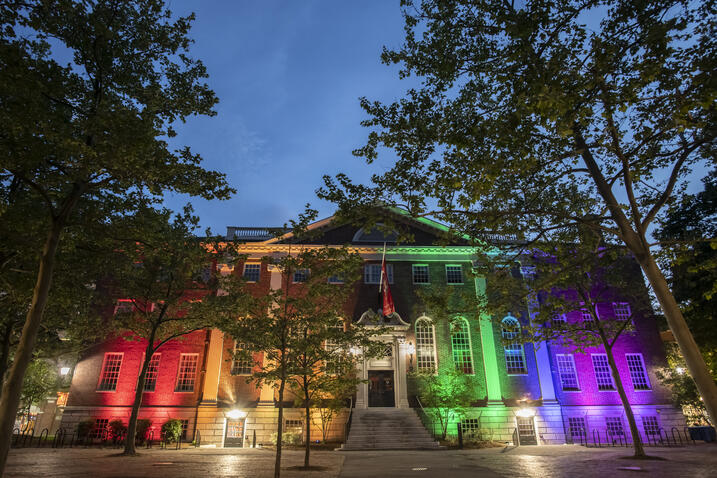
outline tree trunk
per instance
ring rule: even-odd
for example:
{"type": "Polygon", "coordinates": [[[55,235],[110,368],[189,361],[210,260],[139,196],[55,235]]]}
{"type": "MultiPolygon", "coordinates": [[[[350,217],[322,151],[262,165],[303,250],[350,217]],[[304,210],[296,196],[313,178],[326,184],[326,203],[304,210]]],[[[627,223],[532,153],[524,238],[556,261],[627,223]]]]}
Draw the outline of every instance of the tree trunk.
{"type": "Polygon", "coordinates": [[[634,449],[634,458],[643,458],[647,456],[644,449],[634,415],[623,385],[613,354],[612,349],[607,343],[603,343],[611,370],[625,413],[629,426],[632,438],[634,449]]]}
{"type": "MultiPolygon", "coordinates": [[[[2,340],[2,349],[0,353],[0,385],[4,382],[6,373],[8,368],[8,362],[10,354],[10,344],[12,336],[12,321],[7,324],[3,333],[2,340]]],[[[0,397],[2,397],[2,389],[0,386],[0,397]]]]}
{"type": "Polygon", "coordinates": [[[282,437],[283,425],[283,398],[285,383],[285,377],[282,377],[280,381],[278,403],[278,413],[277,436],[277,444],[275,460],[274,478],[280,478],[281,466],[282,437]]]}
{"type": "Polygon", "coordinates": [[[641,255],[636,254],[639,262],[660,304],[668,324],[673,334],[687,365],[688,370],[696,385],[713,426],[717,426],[717,386],[711,374],[687,325],[680,309],[663,275],[650,252],[648,251],[641,255]]]}
{"type": "MultiPolygon", "coordinates": [[[[311,418],[309,402],[308,397],[305,400],[305,409],[306,429],[305,448],[304,467],[309,468],[311,436],[310,431],[310,418],[311,418]]],[[[308,395],[308,390],[305,389],[304,392],[307,397],[308,395]]]]}
{"type": "Polygon", "coordinates": [[[15,354],[13,364],[8,376],[3,385],[0,403],[0,477],[4,472],[10,445],[13,428],[19,404],[25,372],[32,358],[33,351],[40,325],[47,302],[52,281],[56,253],[64,224],[64,219],[55,219],[52,224],[44,245],[32,300],[15,354]]]}
{"type": "Polygon", "coordinates": [[[154,350],[153,348],[155,329],[153,329],[150,336],[141,370],[137,380],[134,400],[128,425],[123,455],[136,455],[135,440],[138,416],[143,397],[145,383],[148,366],[151,361],[154,350]]]}

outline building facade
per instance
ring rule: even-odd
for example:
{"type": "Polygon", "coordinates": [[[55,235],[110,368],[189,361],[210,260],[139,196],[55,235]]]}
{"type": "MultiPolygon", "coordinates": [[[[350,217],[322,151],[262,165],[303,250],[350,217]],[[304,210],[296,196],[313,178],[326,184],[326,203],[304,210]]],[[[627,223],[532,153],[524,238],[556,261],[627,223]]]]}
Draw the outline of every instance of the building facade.
{"type": "MultiPolygon", "coordinates": [[[[421,303],[419,291],[434,288],[449,289],[468,294],[484,294],[486,280],[469,274],[477,251],[467,244],[437,245],[442,226],[427,220],[416,221],[387,211],[410,232],[413,242],[397,244],[395,235],[335,222],[331,217],[311,225],[316,235],[303,249],[346,244],[364,260],[363,277],[345,307],[345,315],[356,325],[371,326],[377,314],[377,296],[384,245],[388,279],[397,312],[383,322],[388,331],[378,339],[386,343],[384,357],[362,360],[357,372],[363,380],[351,402],[355,408],[384,407],[410,408],[420,406],[410,371],[436,373],[449,368],[460,368],[469,378],[473,401],[461,421],[465,433],[479,432],[484,439],[514,441],[518,433],[522,444],[565,444],[589,439],[594,430],[629,440],[628,424],[603,351],[597,347],[578,352],[560,342],[503,345],[516,332],[515,325],[526,325],[531,313],[527,305],[516,304],[513,312],[500,319],[457,310],[449,320],[432,316],[421,303]]],[[[165,344],[152,360],[139,418],[150,418],[156,439],[163,422],[172,417],[182,420],[187,442],[200,436],[202,445],[249,446],[252,442],[269,443],[276,428],[277,413],[274,390],[269,384],[259,388],[249,377],[263,358],[261,353],[254,354],[252,361],[233,361],[235,347],[242,346],[218,330],[203,330],[165,344]]],[[[95,346],[77,364],[61,426],[71,432],[81,420],[95,420],[100,428],[115,419],[128,420],[145,344],[120,337],[95,346]]],[[[654,318],[648,313],[629,311],[630,303],[599,303],[600,316],[631,313],[636,330],[620,338],[613,349],[619,370],[644,440],[672,427],[684,428],[684,418],[671,404],[669,391],[661,386],[653,370],[665,364],[664,350],[654,318]]],[[[245,260],[230,269],[217,263],[218,272],[243,274],[255,294],[263,294],[283,286],[283,274],[261,259],[298,250],[290,235],[273,240],[265,228],[228,228],[227,240],[234,241],[245,260]]],[[[303,410],[289,407],[285,412],[284,430],[300,433],[304,425],[303,410]]],[[[348,409],[335,418],[329,430],[329,439],[342,440],[348,409]]],[[[560,318],[569,321],[582,320],[580,310],[560,318]]],[[[321,436],[318,419],[313,425],[312,436],[321,436]]],[[[449,425],[449,436],[456,433],[455,424],[449,425]]]]}

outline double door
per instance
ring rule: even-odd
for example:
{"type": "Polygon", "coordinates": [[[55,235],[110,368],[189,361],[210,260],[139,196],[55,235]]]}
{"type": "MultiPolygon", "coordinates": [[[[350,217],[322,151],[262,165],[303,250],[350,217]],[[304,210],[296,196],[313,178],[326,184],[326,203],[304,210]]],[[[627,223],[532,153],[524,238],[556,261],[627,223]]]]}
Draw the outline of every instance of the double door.
{"type": "Polygon", "coordinates": [[[394,373],[392,370],[384,371],[369,371],[368,372],[369,391],[368,407],[395,407],[395,398],[394,373]]]}

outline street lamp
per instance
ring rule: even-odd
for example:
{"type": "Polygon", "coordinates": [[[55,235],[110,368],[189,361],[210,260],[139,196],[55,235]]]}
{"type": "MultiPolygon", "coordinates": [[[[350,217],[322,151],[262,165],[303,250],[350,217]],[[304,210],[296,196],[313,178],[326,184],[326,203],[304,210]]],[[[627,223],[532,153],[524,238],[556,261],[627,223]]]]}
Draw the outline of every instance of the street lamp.
{"type": "Polygon", "coordinates": [[[247,414],[247,412],[235,408],[230,410],[226,412],[226,416],[231,419],[238,419],[245,418],[247,414]]]}
{"type": "Polygon", "coordinates": [[[406,350],[409,355],[409,370],[413,372],[413,356],[415,352],[415,347],[413,343],[409,342],[407,345],[406,350]]]}

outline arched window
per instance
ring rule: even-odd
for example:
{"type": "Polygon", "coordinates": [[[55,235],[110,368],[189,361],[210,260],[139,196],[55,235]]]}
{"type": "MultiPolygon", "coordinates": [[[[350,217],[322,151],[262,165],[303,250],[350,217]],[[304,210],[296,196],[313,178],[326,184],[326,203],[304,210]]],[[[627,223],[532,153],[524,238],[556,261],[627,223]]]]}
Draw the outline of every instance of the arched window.
{"type": "MultiPolygon", "coordinates": [[[[504,345],[507,374],[526,374],[527,371],[522,343],[510,343],[504,345]]],[[[520,338],[520,325],[518,321],[515,317],[509,315],[502,320],[502,336],[505,341],[512,341],[520,338]]]]}
{"type": "Polygon", "coordinates": [[[430,319],[426,317],[422,317],[417,320],[415,324],[416,350],[416,358],[417,368],[419,372],[428,372],[432,373],[436,371],[435,345],[434,332],[434,327],[430,319]]]}
{"type": "Polygon", "coordinates": [[[453,359],[456,368],[467,374],[473,374],[472,354],[469,329],[467,321],[463,318],[456,318],[451,325],[451,340],[453,359]]]}

